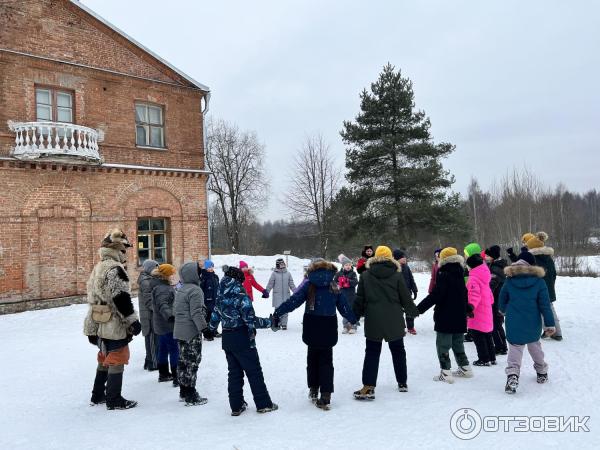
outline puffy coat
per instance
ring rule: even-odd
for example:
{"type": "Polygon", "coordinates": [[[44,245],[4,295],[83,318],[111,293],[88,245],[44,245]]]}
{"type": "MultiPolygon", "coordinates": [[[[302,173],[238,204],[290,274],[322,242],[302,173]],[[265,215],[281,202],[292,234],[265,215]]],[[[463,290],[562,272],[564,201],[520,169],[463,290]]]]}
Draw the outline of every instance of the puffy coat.
{"type": "Polygon", "coordinates": [[[494,301],[493,295],[490,288],[491,272],[486,264],[482,264],[469,270],[469,277],[467,282],[468,300],[469,304],[472,305],[474,317],[468,319],[467,324],[468,328],[487,333],[493,331],[493,313],[492,309],[494,301]]]}
{"type": "Polygon", "coordinates": [[[499,295],[503,286],[506,276],[503,270],[506,268],[507,264],[506,260],[500,258],[493,261],[489,266],[491,274],[490,288],[492,292],[494,299],[494,303],[493,307],[495,313],[498,309],[498,303],[499,295]]]}
{"type": "Polygon", "coordinates": [[[203,269],[201,273],[201,287],[203,291],[205,304],[209,302],[215,302],[217,298],[219,287],[219,278],[217,274],[203,269]]]}
{"type": "Polygon", "coordinates": [[[351,323],[355,323],[357,320],[344,296],[338,288],[334,280],[337,269],[332,263],[321,260],[311,264],[308,269],[308,281],[284,303],[275,310],[275,315],[281,316],[294,310],[305,303],[305,309],[303,321],[303,342],[308,345],[319,348],[333,347],[337,342],[337,317],[336,310],[351,323]]]}
{"type": "Polygon", "coordinates": [[[253,301],[253,293],[252,289],[254,288],[258,290],[261,294],[265,290],[255,279],[252,269],[248,269],[248,270],[244,272],[245,276],[245,279],[243,283],[244,288],[251,301],[253,301]]]}
{"type": "Polygon", "coordinates": [[[286,268],[282,269],[275,269],[272,273],[266,288],[267,291],[272,292],[272,306],[276,308],[290,298],[290,291],[294,291],[296,288],[292,277],[286,268]]]}
{"type": "Polygon", "coordinates": [[[153,323],[153,330],[158,335],[162,335],[172,333],[174,329],[174,316],[173,307],[175,295],[175,288],[169,284],[169,280],[164,278],[156,268],[152,273],[155,278],[159,280],[159,284],[152,289],[153,323]]]}
{"type": "Polygon", "coordinates": [[[152,317],[153,313],[152,298],[151,294],[153,289],[160,283],[160,279],[153,277],[149,272],[142,271],[138,278],[138,297],[140,320],[142,327],[142,332],[143,336],[147,336],[152,330],[152,317]]]}
{"type": "Polygon", "coordinates": [[[179,270],[180,279],[183,284],[175,293],[174,309],[175,317],[174,330],[173,334],[175,339],[183,340],[188,342],[199,334],[207,326],[203,292],[200,286],[200,279],[198,271],[198,266],[196,262],[187,262],[179,270]]]}
{"type": "Polygon", "coordinates": [[[401,265],[402,267],[402,274],[404,278],[407,289],[412,293],[416,295],[418,293],[418,289],[414,279],[414,277],[410,268],[408,265],[408,264],[401,265]]]}
{"type": "Polygon", "coordinates": [[[397,261],[380,257],[371,257],[365,265],[367,270],[362,273],[358,286],[357,294],[353,306],[353,311],[358,318],[365,316],[365,337],[370,340],[380,341],[384,339],[388,341],[394,341],[405,336],[405,326],[404,313],[410,317],[418,317],[418,311],[405,284],[400,265],[397,261]]]}
{"type": "Polygon", "coordinates": [[[555,264],[553,259],[554,251],[551,247],[544,246],[540,248],[533,248],[528,251],[535,256],[536,261],[536,265],[542,267],[545,273],[544,280],[548,289],[549,297],[551,302],[557,301],[556,300],[555,284],[557,275],[555,264]]]}
{"type": "Polygon", "coordinates": [[[103,339],[112,340],[124,340],[124,345],[132,338],[129,328],[138,318],[133,305],[130,294],[130,281],[121,261],[119,251],[114,249],[102,247],[99,251],[101,261],[96,264],[88,280],[87,287],[87,301],[90,306],[84,322],[84,334],[88,336],[97,336],[103,339]],[[99,322],[93,319],[93,305],[107,305],[110,312],[110,318],[106,321],[99,322]]]}
{"type": "Polygon", "coordinates": [[[446,258],[440,262],[435,284],[431,293],[417,305],[417,309],[422,314],[434,305],[434,331],[442,333],[449,333],[453,334],[464,333],[467,331],[467,290],[464,281],[464,258],[460,255],[455,255],[446,258]]]}
{"type": "Polygon", "coordinates": [[[499,309],[505,316],[506,335],[509,343],[517,345],[522,345],[538,341],[542,331],[542,315],[546,326],[554,326],[555,324],[550,304],[547,286],[543,279],[545,272],[541,267],[524,265],[512,265],[505,268],[506,279],[499,296],[499,309]]]}
{"type": "Polygon", "coordinates": [[[350,306],[352,306],[356,295],[356,287],[358,284],[358,276],[354,270],[347,271],[342,268],[342,269],[335,274],[334,280],[338,285],[341,291],[344,295],[350,306]]]}

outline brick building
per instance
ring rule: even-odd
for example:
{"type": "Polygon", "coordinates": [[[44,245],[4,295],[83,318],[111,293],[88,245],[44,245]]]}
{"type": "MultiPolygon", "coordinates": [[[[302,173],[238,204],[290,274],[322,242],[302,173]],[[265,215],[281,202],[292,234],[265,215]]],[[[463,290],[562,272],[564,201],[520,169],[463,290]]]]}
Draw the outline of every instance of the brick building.
{"type": "Polygon", "coordinates": [[[209,89],[173,67],[75,0],[1,0],[0,5],[0,225],[0,312],[14,311],[75,301],[85,293],[88,275],[97,259],[97,248],[108,228],[119,225],[137,246],[130,251],[128,269],[132,280],[136,280],[141,261],[150,258],[179,265],[185,260],[201,258],[208,254],[206,184],[208,175],[204,168],[203,123],[210,96],[209,89]]]}

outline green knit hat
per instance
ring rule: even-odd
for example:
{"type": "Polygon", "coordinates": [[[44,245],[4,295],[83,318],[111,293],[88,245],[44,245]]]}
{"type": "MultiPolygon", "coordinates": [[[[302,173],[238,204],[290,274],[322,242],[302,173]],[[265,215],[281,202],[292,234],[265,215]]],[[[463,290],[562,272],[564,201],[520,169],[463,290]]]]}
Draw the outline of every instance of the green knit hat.
{"type": "Polygon", "coordinates": [[[464,253],[467,258],[471,256],[476,254],[480,254],[482,250],[481,246],[477,243],[473,242],[464,247],[464,253]]]}

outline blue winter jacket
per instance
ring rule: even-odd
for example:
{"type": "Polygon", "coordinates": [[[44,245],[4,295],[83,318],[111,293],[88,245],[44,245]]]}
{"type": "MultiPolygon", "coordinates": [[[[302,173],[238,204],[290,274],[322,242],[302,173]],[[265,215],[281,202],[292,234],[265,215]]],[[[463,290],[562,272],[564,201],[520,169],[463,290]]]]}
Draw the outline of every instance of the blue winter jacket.
{"type": "Polygon", "coordinates": [[[221,321],[223,331],[236,330],[246,326],[251,344],[251,348],[255,346],[254,339],[256,332],[256,328],[269,328],[272,320],[256,317],[251,301],[241,283],[230,277],[224,276],[219,285],[219,291],[214,310],[211,315],[209,327],[212,331],[216,330],[221,321]]]}
{"type": "Polygon", "coordinates": [[[521,345],[539,341],[542,329],[542,316],[547,327],[556,326],[551,309],[548,289],[544,280],[544,270],[539,266],[518,265],[514,264],[503,269],[507,277],[500,293],[499,302],[499,310],[506,315],[506,334],[509,344],[521,345]]]}

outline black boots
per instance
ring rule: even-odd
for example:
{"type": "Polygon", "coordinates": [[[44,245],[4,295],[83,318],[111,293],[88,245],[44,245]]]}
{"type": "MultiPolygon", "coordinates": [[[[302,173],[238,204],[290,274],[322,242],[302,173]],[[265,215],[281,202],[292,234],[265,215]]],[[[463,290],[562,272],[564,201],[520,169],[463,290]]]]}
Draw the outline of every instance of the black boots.
{"type": "Polygon", "coordinates": [[[159,375],[158,382],[165,382],[172,381],[173,377],[171,373],[169,372],[169,368],[168,364],[158,364],[158,369],[159,375]]]}
{"type": "Polygon", "coordinates": [[[177,388],[178,387],[180,386],[178,379],[177,366],[171,366],[172,383],[173,387],[177,388]]]}
{"type": "Polygon", "coordinates": [[[309,392],[308,396],[309,400],[313,403],[316,403],[318,399],[319,389],[318,387],[311,387],[310,389],[309,387],[309,392]]]}
{"type": "Polygon", "coordinates": [[[180,386],[180,389],[183,391],[184,395],[185,406],[193,406],[202,405],[206,404],[208,400],[205,398],[201,397],[194,387],[188,387],[180,386]]]}
{"type": "Polygon", "coordinates": [[[330,408],[331,397],[331,393],[321,393],[321,397],[317,400],[315,404],[317,408],[324,410],[329,410],[330,408]]]}
{"type": "Polygon", "coordinates": [[[90,400],[90,405],[93,406],[106,403],[105,387],[107,380],[108,374],[107,370],[102,371],[97,369],[96,376],[94,382],[91,399],[90,400]]]}
{"type": "Polygon", "coordinates": [[[133,408],[137,406],[137,402],[125,399],[121,396],[123,373],[108,373],[106,388],[106,405],[108,410],[120,410],[133,408]]]}

